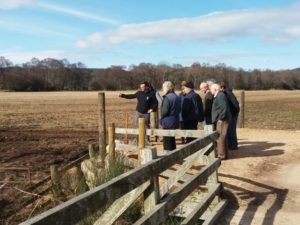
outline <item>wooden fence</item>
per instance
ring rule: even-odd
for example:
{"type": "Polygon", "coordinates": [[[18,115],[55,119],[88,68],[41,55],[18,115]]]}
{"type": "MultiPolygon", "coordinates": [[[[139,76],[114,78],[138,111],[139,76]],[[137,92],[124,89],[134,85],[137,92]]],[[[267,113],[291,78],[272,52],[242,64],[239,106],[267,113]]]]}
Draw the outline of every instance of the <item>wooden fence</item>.
{"type": "MultiPolygon", "coordinates": [[[[94,224],[105,225],[114,223],[142,194],[144,197],[144,215],[134,223],[135,225],[142,224],[158,224],[166,219],[170,215],[178,216],[186,218],[180,224],[193,224],[200,219],[204,220],[203,224],[212,224],[220,214],[226,205],[226,200],[221,200],[219,195],[221,186],[218,182],[217,171],[221,161],[215,157],[215,141],[217,137],[217,133],[212,131],[190,131],[150,129],[152,130],[144,130],[144,134],[159,136],[171,136],[198,137],[197,139],[164,155],[158,156],[156,147],[148,147],[140,149],[140,155],[141,165],[115,178],[110,181],[72,199],[58,206],[20,224],[30,224],[38,225],[43,224],[75,224],[79,222],[103,208],[108,207],[102,215],[94,224]]],[[[138,129],[126,129],[116,128],[112,130],[117,133],[138,134],[138,129]]]]}

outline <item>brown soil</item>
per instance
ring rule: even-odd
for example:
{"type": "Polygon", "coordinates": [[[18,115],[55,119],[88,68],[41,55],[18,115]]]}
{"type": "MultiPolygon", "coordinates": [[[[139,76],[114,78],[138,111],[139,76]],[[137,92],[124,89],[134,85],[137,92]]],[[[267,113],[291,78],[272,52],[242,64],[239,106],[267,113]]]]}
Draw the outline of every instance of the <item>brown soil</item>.
{"type": "MultiPolygon", "coordinates": [[[[31,172],[32,185],[50,175],[49,165],[55,164],[64,165],[74,160],[87,153],[89,143],[95,143],[97,139],[97,132],[87,131],[70,131],[32,130],[0,130],[0,140],[1,152],[0,157],[1,167],[22,167],[29,168],[31,172]]],[[[59,203],[46,201],[44,206],[41,201],[38,204],[39,208],[34,210],[33,209],[35,205],[29,205],[26,209],[20,208],[26,201],[31,200],[33,196],[29,194],[23,193],[19,190],[27,190],[31,185],[24,183],[16,185],[8,184],[0,190],[0,208],[3,209],[0,213],[0,224],[17,224],[27,218],[33,212],[35,214],[46,209],[45,206],[48,207],[54,206],[59,203]]],[[[26,178],[18,177],[13,177],[10,179],[20,181],[29,179],[25,172],[26,178]]],[[[40,187],[28,193],[38,193],[42,191],[42,187],[40,187]]],[[[6,179],[11,178],[6,175],[6,179]]],[[[13,171],[12,176],[16,173],[13,171]]]]}

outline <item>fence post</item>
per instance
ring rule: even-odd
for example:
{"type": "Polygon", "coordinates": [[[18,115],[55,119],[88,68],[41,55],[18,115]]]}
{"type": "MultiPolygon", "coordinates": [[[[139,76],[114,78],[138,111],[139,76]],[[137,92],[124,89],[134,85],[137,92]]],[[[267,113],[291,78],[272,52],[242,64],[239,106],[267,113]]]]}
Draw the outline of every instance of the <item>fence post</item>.
{"type": "MultiPolygon", "coordinates": [[[[146,214],[150,212],[158,202],[160,198],[159,189],[159,183],[158,176],[155,176],[151,178],[150,182],[151,182],[149,187],[145,190],[144,195],[144,213],[146,214]]],[[[145,164],[151,161],[156,158],[157,158],[157,149],[154,147],[150,148],[144,148],[141,153],[141,164],[145,164]]]]}
{"type": "Polygon", "coordinates": [[[212,124],[210,125],[204,125],[204,130],[206,133],[210,133],[214,131],[214,125],[212,124]]]}
{"type": "MultiPolygon", "coordinates": [[[[158,105],[156,113],[155,111],[156,115],[156,129],[160,129],[161,127],[160,123],[161,113],[160,107],[161,107],[159,103],[158,105]]],[[[160,142],[162,141],[162,137],[156,136],[155,135],[155,140],[156,142],[160,142]]]]}
{"type": "Polygon", "coordinates": [[[109,162],[112,163],[115,161],[115,125],[114,123],[110,123],[110,124],[108,128],[109,147],[109,162]]]}
{"type": "MultiPolygon", "coordinates": [[[[212,190],[218,183],[218,176],[217,171],[215,171],[209,176],[207,181],[208,191],[212,190]]],[[[213,162],[216,158],[216,142],[215,140],[213,144],[214,146],[214,150],[210,152],[208,156],[206,156],[207,165],[213,162]]],[[[214,125],[206,125],[205,124],[204,129],[206,133],[210,133],[214,131],[214,125]]],[[[217,195],[213,202],[216,203],[220,202],[219,201],[219,197],[218,199],[217,195]]],[[[205,157],[204,155],[203,157],[205,157]]]]}
{"type": "Polygon", "coordinates": [[[141,165],[141,151],[145,146],[146,130],[145,122],[145,118],[139,118],[139,127],[138,144],[138,165],[141,165]]]}
{"type": "MultiPolygon", "coordinates": [[[[128,128],[128,112],[125,112],[124,116],[125,118],[124,117],[125,121],[125,128],[128,128]]],[[[128,144],[128,134],[124,134],[124,143],[127,144],[128,144]]]]}
{"type": "Polygon", "coordinates": [[[151,140],[155,140],[156,142],[156,137],[154,137],[153,130],[157,128],[157,118],[156,120],[157,113],[155,112],[151,112],[150,114],[150,118],[151,134],[151,140]]]}
{"type": "MultiPolygon", "coordinates": [[[[209,176],[206,184],[208,188],[208,192],[209,192],[215,188],[218,183],[218,173],[216,169],[210,176],[209,176]]],[[[216,155],[215,151],[216,147],[216,142],[214,142],[214,150],[210,152],[208,156],[207,157],[208,164],[210,164],[216,159],[216,155]]],[[[220,198],[217,194],[211,204],[216,205],[220,202],[220,198]]]]}
{"type": "Polygon", "coordinates": [[[99,151],[101,159],[102,166],[104,166],[105,162],[106,148],[106,130],[105,111],[105,93],[103,92],[99,92],[98,95],[98,100],[99,118],[99,128],[98,126],[99,133],[99,151]]]}
{"type": "Polygon", "coordinates": [[[93,158],[97,156],[98,153],[96,149],[95,150],[95,145],[94,144],[90,144],[88,145],[89,153],[89,158],[93,158]]]}
{"type": "Polygon", "coordinates": [[[240,128],[244,128],[245,126],[244,127],[245,111],[245,107],[244,109],[245,103],[245,92],[243,91],[241,91],[240,105],[240,111],[239,116],[238,127],[240,128]]]}
{"type": "Polygon", "coordinates": [[[60,172],[58,170],[58,166],[54,164],[50,166],[50,172],[52,187],[52,189],[54,196],[58,197],[59,195],[60,197],[60,172]]]}

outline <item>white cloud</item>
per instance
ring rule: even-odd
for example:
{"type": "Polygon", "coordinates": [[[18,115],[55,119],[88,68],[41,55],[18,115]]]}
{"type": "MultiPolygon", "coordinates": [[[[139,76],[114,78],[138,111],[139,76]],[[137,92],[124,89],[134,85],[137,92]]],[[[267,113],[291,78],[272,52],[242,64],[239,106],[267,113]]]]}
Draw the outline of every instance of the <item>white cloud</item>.
{"type": "Polygon", "coordinates": [[[104,23],[115,25],[119,24],[119,22],[113,19],[102,17],[89,13],[74,9],[70,8],[60,5],[51,4],[43,2],[41,2],[37,5],[40,7],[48,10],[66,14],[80,18],[85,19],[91,20],[99,22],[104,23]]]}
{"type": "Polygon", "coordinates": [[[270,43],[289,42],[300,38],[299,32],[300,20],[300,4],[296,4],[289,7],[283,8],[277,8],[228,11],[229,12],[218,12],[202,16],[191,18],[181,18],[158,21],[136,24],[126,24],[114,29],[95,33],[76,43],[77,48],[83,48],[97,46],[102,46],[127,43],[157,43],[162,39],[173,42],[188,41],[197,41],[201,42],[208,41],[223,41],[232,38],[239,37],[251,34],[260,35],[261,39],[270,43]]]}
{"type": "Polygon", "coordinates": [[[10,9],[17,8],[24,5],[33,5],[35,4],[35,0],[0,0],[0,9],[10,9]]]}

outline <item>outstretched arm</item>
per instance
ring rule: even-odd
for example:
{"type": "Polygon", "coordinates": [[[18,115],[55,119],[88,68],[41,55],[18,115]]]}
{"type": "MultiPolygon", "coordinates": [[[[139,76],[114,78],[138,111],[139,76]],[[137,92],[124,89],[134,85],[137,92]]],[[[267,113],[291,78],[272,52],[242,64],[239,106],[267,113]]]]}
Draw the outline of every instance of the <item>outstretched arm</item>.
{"type": "Polygon", "coordinates": [[[120,92],[119,97],[127,99],[132,99],[137,98],[137,93],[139,92],[137,92],[133,94],[125,94],[121,93],[120,92]]]}

